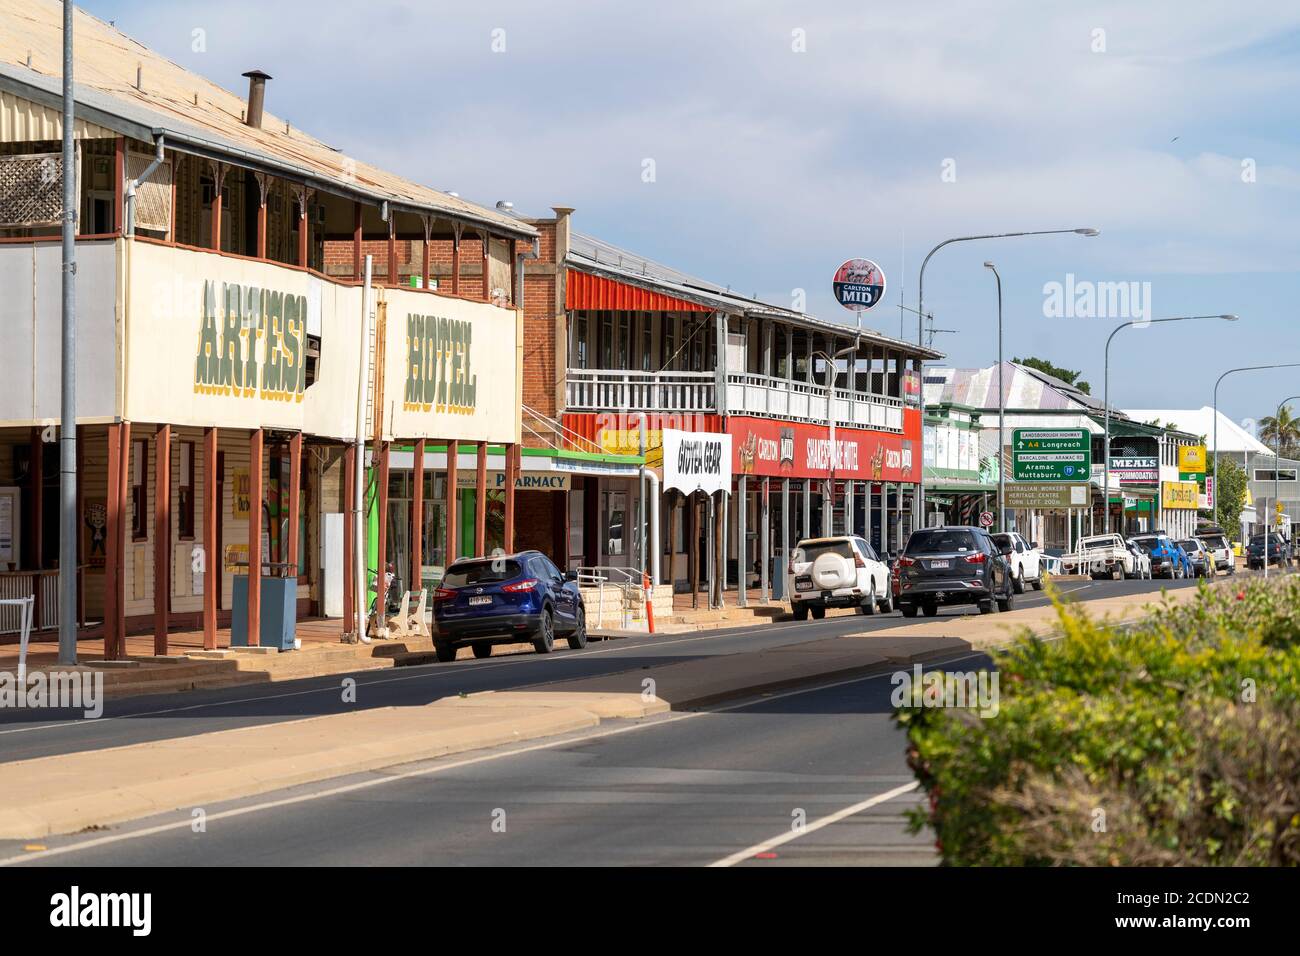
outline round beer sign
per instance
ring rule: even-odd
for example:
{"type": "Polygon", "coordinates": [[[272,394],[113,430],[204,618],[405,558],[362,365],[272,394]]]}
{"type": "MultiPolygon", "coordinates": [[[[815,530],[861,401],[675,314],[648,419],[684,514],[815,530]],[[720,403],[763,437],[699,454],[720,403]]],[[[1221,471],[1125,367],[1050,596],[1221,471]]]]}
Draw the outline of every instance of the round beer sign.
{"type": "Polygon", "coordinates": [[[833,288],[836,299],[845,308],[854,312],[862,312],[870,310],[885,296],[886,282],[883,271],[873,260],[858,258],[845,261],[836,271],[833,281],[833,288]]]}

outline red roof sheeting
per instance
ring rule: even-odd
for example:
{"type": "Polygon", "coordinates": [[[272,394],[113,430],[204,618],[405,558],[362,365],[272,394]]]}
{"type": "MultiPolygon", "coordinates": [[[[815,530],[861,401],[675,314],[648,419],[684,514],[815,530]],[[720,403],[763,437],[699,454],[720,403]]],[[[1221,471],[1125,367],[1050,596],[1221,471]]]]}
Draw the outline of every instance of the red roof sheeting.
{"type": "Polygon", "coordinates": [[[566,278],[565,309],[602,309],[626,311],[688,311],[707,312],[712,310],[703,305],[592,274],[569,269],[566,278]]]}

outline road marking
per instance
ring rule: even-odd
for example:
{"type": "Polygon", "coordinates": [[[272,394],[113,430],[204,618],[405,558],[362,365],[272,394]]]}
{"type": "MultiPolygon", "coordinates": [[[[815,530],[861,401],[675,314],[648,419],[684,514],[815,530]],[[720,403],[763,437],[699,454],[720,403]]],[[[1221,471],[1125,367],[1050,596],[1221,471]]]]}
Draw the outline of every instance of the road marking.
{"type": "MultiPolygon", "coordinates": [[[[572,737],[551,739],[501,752],[485,754],[435,766],[389,774],[313,792],[207,814],[206,821],[212,822],[351,793],[402,781],[435,775],[447,771],[563,746],[571,745],[740,709],[796,696],[892,676],[892,672],[881,672],[744,699],[729,704],[671,715],[667,717],[572,737]]],[[[142,829],[102,836],[63,846],[0,859],[0,867],[16,865],[186,828],[192,826],[192,818],[187,816],[179,820],[142,829]]],[[[979,651],[924,665],[924,667],[940,666],[987,655],[979,651]]],[[[368,773],[382,773],[384,768],[378,768],[368,773]]]]}
{"type": "MultiPolygon", "coordinates": [[[[327,686],[254,697],[241,697],[218,701],[208,701],[150,711],[128,713],[88,720],[67,720],[51,723],[30,725],[0,730],[0,736],[45,730],[76,728],[91,728],[115,721],[182,713],[196,710],[270,701],[323,693],[338,693],[338,685],[327,686]]],[[[697,636],[619,645],[614,647],[589,650],[582,654],[583,658],[629,650],[658,648],[735,636],[753,626],[742,626],[697,636]]],[[[575,659],[571,654],[554,657],[517,654],[514,659],[489,662],[462,661],[473,672],[509,666],[527,665],[544,666],[548,662],[555,665],[575,659]]],[[[458,671],[445,669],[447,665],[416,665],[421,673],[400,676],[357,681],[360,687],[372,687],[390,683],[458,676],[458,671]],[[424,667],[437,667],[434,672],[426,672],[424,667]]],[[[792,622],[760,629],[764,635],[780,631],[806,628],[809,622],[792,622]]],[[[1065,594],[1091,587],[1093,582],[1085,582],[1075,587],[1057,589],[1065,594]]],[[[858,622],[858,616],[845,616],[831,620],[863,624],[867,621],[858,622]]],[[[357,671],[324,676],[342,677],[367,672],[357,671]]],[[[513,689],[519,689],[549,682],[540,680],[513,689]]],[[[900,618],[877,618],[879,622],[905,620],[900,618]]],[[[964,609],[961,614],[948,617],[975,616],[964,609]]],[[[267,721],[253,726],[263,726],[281,721],[267,721]]],[[[874,630],[886,630],[890,628],[877,626],[874,630]]],[[[324,678],[302,678],[306,680],[319,680],[324,678]]]]}
{"type": "MultiPolygon", "coordinates": [[[[210,701],[143,712],[135,712],[90,720],[69,720],[0,730],[0,736],[18,733],[74,727],[95,727],[114,721],[179,713],[202,709],[276,700],[321,693],[338,693],[338,685],[327,686],[254,697],[242,697],[219,701],[210,701]]],[[[571,655],[541,656],[520,653],[511,659],[488,662],[464,661],[465,670],[475,672],[509,666],[526,665],[543,666],[548,663],[555,665],[576,659],[571,655]]],[[[632,644],[620,644],[614,647],[589,650],[581,654],[581,658],[635,649],[653,649],[687,643],[720,639],[737,635],[733,633],[710,633],[704,635],[632,644]]],[[[391,683],[415,680],[447,678],[463,675],[464,671],[448,669],[446,664],[412,665],[421,670],[417,674],[358,681],[359,687],[371,687],[391,683]],[[425,671],[426,666],[438,668],[432,672],[425,671]]],[[[807,623],[791,623],[762,629],[764,634],[802,627],[807,623]]],[[[332,676],[343,677],[367,672],[353,671],[302,680],[317,680],[332,676]]],[[[856,617],[845,617],[832,620],[857,621],[856,617]]],[[[535,684],[521,685],[515,690],[549,681],[539,680],[535,684]]]]}
{"type": "Polygon", "coordinates": [[[871,808],[917,789],[920,782],[914,781],[851,805],[797,829],[793,828],[777,836],[708,864],[712,868],[721,868],[730,867],[763,853],[767,853],[793,840],[826,827],[871,808]]]}

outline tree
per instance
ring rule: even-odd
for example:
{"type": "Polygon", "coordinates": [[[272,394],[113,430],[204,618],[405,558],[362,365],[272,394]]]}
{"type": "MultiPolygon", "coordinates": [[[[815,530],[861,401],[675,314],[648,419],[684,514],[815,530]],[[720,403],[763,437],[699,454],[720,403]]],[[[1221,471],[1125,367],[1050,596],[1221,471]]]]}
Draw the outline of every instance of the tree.
{"type": "Polygon", "coordinates": [[[1290,406],[1283,406],[1277,410],[1277,414],[1262,417],[1259,422],[1261,440],[1273,448],[1278,449],[1283,457],[1293,457],[1300,446],[1300,418],[1292,413],[1290,406]]]}
{"type": "MultiPolygon", "coordinates": [[[[1220,523],[1231,541],[1239,532],[1241,514],[1245,506],[1247,486],[1247,477],[1245,471],[1231,458],[1221,457],[1218,464],[1220,471],[1215,482],[1215,495],[1217,502],[1217,508],[1203,513],[1204,517],[1214,521],[1216,512],[1220,523]]],[[[1207,474],[1215,476],[1214,461],[1212,457],[1207,464],[1207,474]]]]}
{"type": "Polygon", "coordinates": [[[1047,360],[1034,357],[1013,358],[1011,362],[1032,368],[1071,384],[1085,394],[1090,394],[1090,383],[1078,379],[1082,372],[1056,366],[1047,360]]]}

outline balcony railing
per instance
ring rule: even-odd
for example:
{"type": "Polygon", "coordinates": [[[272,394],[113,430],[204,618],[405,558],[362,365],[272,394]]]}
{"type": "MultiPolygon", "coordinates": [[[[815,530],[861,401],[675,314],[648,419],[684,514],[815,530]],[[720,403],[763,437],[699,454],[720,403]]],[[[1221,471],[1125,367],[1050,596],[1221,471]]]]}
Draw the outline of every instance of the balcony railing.
{"type": "MultiPolygon", "coordinates": [[[[822,423],[827,422],[826,389],[820,385],[751,373],[728,373],[727,378],[727,413],[752,415],[822,423]]],[[[833,409],[837,425],[902,432],[902,399],[838,388],[833,390],[833,409]]]]}
{"type": "MultiPolygon", "coordinates": [[[[568,369],[566,383],[566,398],[568,411],[603,411],[636,410],[651,412],[709,412],[736,415],[749,415],[823,424],[827,421],[827,395],[824,386],[750,373],[727,373],[724,400],[720,409],[716,402],[715,375],[711,372],[644,372],[568,369]]],[[[903,402],[900,398],[838,388],[831,392],[836,425],[899,432],[903,431],[903,402]]]]}
{"type": "Polygon", "coordinates": [[[716,380],[713,372],[662,372],[656,373],[610,370],[568,369],[566,379],[566,407],[570,411],[640,410],[650,412],[716,412],[716,380]]]}

